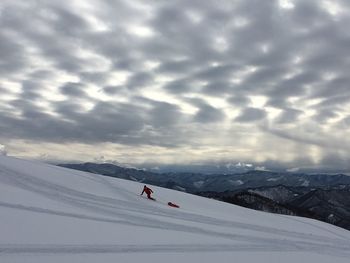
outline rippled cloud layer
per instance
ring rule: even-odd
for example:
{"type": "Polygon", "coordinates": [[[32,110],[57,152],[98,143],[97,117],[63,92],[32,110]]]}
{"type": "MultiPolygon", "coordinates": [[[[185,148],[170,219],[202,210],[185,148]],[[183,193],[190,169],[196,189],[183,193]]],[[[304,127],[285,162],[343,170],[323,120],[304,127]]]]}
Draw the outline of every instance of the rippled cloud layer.
{"type": "Polygon", "coordinates": [[[291,168],[296,167],[317,166],[349,169],[350,143],[350,79],[349,75],[350,61],[349,47],[350,3],[344,0],[299,0],[261,1],[257,0],[215,1],[110,1],[106,0],[72,1],[18,1],[2,0],[0,6],[0,143],[6,146],[6,153],[31,157],[46,156],[53,159],[90,160],[98,156],[130,163],[155,162],[159,163],[225,161],[280,162],[291,168]]]}

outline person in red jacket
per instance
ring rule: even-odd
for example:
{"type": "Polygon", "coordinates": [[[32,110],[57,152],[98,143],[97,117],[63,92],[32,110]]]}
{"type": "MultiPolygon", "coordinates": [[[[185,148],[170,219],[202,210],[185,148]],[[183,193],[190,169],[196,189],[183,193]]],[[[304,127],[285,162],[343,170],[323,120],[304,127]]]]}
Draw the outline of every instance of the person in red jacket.
{"type": "Polygon", "coordinates": [[[147,194],[147,198],[152,200],[156,200],[152,197],[151,196],[152,192],[153,193],[152,189],[151,189],[145,185],[144,186],[143,190],[141,194],[142,196],[144,192],[145,193],[147,194]]]}

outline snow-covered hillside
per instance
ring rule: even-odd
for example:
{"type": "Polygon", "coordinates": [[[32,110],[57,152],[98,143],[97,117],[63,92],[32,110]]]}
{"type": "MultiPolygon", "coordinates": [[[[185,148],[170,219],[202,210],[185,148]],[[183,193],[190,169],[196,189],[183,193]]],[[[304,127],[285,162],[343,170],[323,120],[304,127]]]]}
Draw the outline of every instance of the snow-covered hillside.
{"type": "Polygon", "coordinates": [[[100,262],[168,262],[241,262],[328,263],[349,262],[350,254],[350,232],[328,224],[309,219],[264,213],[184,193],[152,186],[157,202],[151,201],[139,195],[144,185],[134,182],[96,175],[30,161],[0,156],[0,262],[24,262],[28,263],[51,262],[81,262],[85,263],[100,262]],[[181,208],[172,208],[167,205],[168,200],[179,204],[181,208]]]}

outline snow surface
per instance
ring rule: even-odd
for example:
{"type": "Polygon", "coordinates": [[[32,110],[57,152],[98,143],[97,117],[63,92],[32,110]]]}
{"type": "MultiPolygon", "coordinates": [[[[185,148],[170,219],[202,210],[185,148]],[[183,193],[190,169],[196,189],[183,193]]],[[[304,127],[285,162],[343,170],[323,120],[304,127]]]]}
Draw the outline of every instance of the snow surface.
{"type": "Polygon", "coordinates": [[[241,180],[228,180],[230,184],[231,183],[233,185],[237,186],[242,185],[245,183],[241,180]]]}
{"type": "Polygon", "coordinates": [[[320,263],[328,263],[349,262],[350,252],[350,232],[334,226],[314,220],[266,213],[252,210],[168,189],[153,187],[156,202],[140,196],[143,185],[135,182],[91,174],[35,162],[0,156],[0,263],[24,262],[29,263],[51,262],[55,263],[70,262],[78,263],[107,262],[196,262],[207,263],[215,261],[220,262],[276,262],[293,263],[297,262],[320,263]],[[168,200],[178,204],[181,208],[172,208],[167,205],[168,200]]]}
{"type": "Polygon", "coordinates": [[[203,181],[195,181],[197,182],[193,182],[194,187],[198,188],[202,187],[205,182],[203,181]]]}
{"type": "Polygon", "coordinates": [[[280,177],[276,178],[268,178],[267,181],[273,181],[274,182],[280,180],[280,177]]]}
{"type": "Polygon", "coordinates": [[[308,180],[304,180],[304,181],[301,186],[305,186],[306,187],[310,185],[310,182],[308,180]]]}

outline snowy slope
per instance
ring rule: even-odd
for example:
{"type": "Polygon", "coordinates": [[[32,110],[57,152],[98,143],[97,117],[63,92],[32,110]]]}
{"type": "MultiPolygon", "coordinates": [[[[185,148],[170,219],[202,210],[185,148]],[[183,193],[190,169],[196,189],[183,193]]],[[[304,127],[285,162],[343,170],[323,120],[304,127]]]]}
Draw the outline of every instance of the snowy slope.
{"type": "Polygon", "coordinates": [[[350,252],[350,232],[315,220],[271,214],[247,209],[212,200],[162,188],[152,187],[158,201],[154,202],[139,196],[143,186],[139,183],[76,171],[41,163],[0,156],[0,262],[76,262],[178,262],[264,262],[293,262],[326,263],[349,262],[350,252]],[[180,205],[180,209],[170,207],[166,205],[169,200],[180,205]]]}

